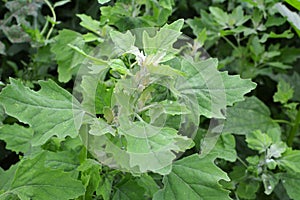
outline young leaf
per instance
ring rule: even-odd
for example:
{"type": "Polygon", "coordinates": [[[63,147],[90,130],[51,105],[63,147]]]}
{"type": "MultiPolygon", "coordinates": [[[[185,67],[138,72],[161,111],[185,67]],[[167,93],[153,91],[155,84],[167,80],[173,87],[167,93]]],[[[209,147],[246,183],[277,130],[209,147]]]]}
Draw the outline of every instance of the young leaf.
{"type": "Polygon", "coordinates": [[[195,200],[218,199],[227,200],[231,199],[229,196],[229,191],[224,190],[218,182],[222,179],[229,181],[229,179],[225,172],[218,168],[213,162],[215,158],[213,156],[209,155],[201,159],[198,155],[195,154],[177,161],[173,165],[172,170],[170,174],[164,177],[163,181],[164,185],[164,188],[158,191],[154,196],[153,200],[171,200],[184,199],[195,200]]]}
{"type": "Polygon", "coordinates": [[[129,31],[122,33],[117,31],[113,31],[109,33],[112,40],[116,46],[121,52],[122,53],[124,53],[132,49],[135,43],[135,36],[129,31]]]}
{"type": "Polygon", "coordinates": [[[175,51],[174,47],[173,49],[173,44],[177,41],[179,37],[182,33],[180,31],[183,25],[183,20],[178,20],[172,23],[173,24],[166,25],[159,30],[154,37],[150,37],[150,35],[145,30],[143,33],[143,48],[145,52],[146,55],[157,54],[161,53],[163,52],[167,54],[175,51]]]}
{"type": "Polygon", "coordinates": [[[76,100],[73,101],[72,95],[62,88],[58,86],[53,80],[45,81],[39,81],[41,88],[38,92],[33,91],[26,87],[19,81],[11,78],[10,80],[11,84],[5,87],[0,94],[0,101],[5,109],[6,113],[31,126],[34,131],[34,134],[31,143],[33,146],[42,145],[50,138],[55,135],[59,138],[64,138],[67,136],[76,137],[78,134],[78,127],[80,127],[83,113],[80,109],[76,100]]]}
{"type": "Polygon", "coordinates": [[[298,73],[296,72],[295,71],[292,75],[280,74],[276,77],[275,78],[276,81],[280,82],[281,78],[282,79],[287,83],[293,88],[295,89],[294,92],[294,94],[292,100],[296,101],[300,101],[300,90],[294,88],[300,88],[300,77],[298,73]]]}
{"type": "MultiPolygon", "coordinates": [[[[18,164],[17,168],[14,173],[13,177],[13,181],[6,188],[5,193],[0,194],[0,199],[6,199],[5,197],[11,194],[16,194],[22,200],[28,199],[37,200],[44,199],[51,200],[55,200],[59,199],[64,200],[72,199],[84,194],[84,188],[81,182],[73,178],[71,174],[65,173],[59,170],[54,170],[44,167],[44,155],[42,152],[41,154],[32,159],[24,159],[18,164]]],[[[10,173],[10,169],[9,171],[3,173],[10,173]]]]}
{"type": "Polygon", "coordinates": [[[261,101],[255,97],[250,97],[245,100],[246,101],[235,104],[233,107],[227,109],[226,117],[227,116],[223,132],[228,133],[243,134],[247,134],[257,130],[259,128],[263,132],[267,132],[275,127],[278,131],[279,127],[278,124],[273,121],[270,116],[270,112],[267,106],[261,101]]]}
{"type": "Polygon", "coordinates": [[[272,144],[268,150],[267,151],[267,157],[270,158],[274,157],[275,158],[280,158],[283,152],[284,153],[286,151],[287,147],[286,143],[282,142],[278,142],[273,144],[272,144]]]}
{"type": "Polygon", "coordinates": [[[287,103],[293,96],[294,92],[293,88],[291,87],[289,83],[285,82],[284,80],[280,80],[277,86],[277,92],[273,95],[274,102],[279,102],[283,104],[287,103]]]}
{"type": "Polygon", "coordinates": [[[270,195],[273,191],[278,183],[279,180],[278,177],[270,172],[271,173],[262,174],[262,178],[265,191],[264,192],[265,194],[270,195]]]}
{"type": "Polygon", "coordinates": [[[229,21],[229,17],[228,14],[221,9],[217,7],[209,7],[209,9],[212,15],[218,24],[222,25],[224,29],[225,28],[229,25],[227,25],[229,21]]]}
{"type": "Polygon", "coordinates": [[[1,127],[0,128],[0,139],[4,140],[6,143],[6,148],[10,150],[14,151],[18,153],[20,152],[25,153],[30,150],[31,146],[31,140],[33,137],[34,132],[33,132],[32,128],[26,128],[17,124],[12,125],[8,125],[6,124],[1,127]]]}
{"type": "Polygon", "coordinates": [[[248,144],[249,148],[259,151],[259,153],[263,153],[272,143],[272,141],[270,137],[268,135],[263,133],[259,130],[252,132],[247,134],[246,137],[246,141],[248,144]]]}
{"type": "Polygon", "coordinates": [[[88,30],[92,31],[93,32],[98,35],[101,34],[100,22],[93,19],[91,17],[84,14],[77,14],[76,16],[80,18],[81,20],[80,25],[88,30]]]}

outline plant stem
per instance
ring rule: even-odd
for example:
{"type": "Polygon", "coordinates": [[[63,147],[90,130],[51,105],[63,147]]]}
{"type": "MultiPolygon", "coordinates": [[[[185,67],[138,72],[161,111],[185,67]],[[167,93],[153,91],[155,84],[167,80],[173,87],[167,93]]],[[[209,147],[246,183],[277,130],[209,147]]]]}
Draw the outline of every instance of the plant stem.
{"type": "Polygon", "coordinates": [[[238,156],[237,157],[238,161],[241,162],[242,166],[243,165],[247,168],[248,167],[246,163],[238,156]]]}
{"type": "Polygon", "coordinates": [[[294,139],[295,136],[297,132],[300,122],[300,108],[299,108],[297,113],[296,118],[293,124],[294,124],[288,136],[287,143],[288,146],[292,146],[294,139]]]}
{"type": "Polygon", "coordinates": [[[54,28],[56,21],[56,15],[54,9],[51,4],[48,0],[44,0],[44,1],[47,5],[49,8],[52,14],[53,20],[53,22],[51,24],[50,30],[49,30],[47,35],[46,37],[46,41],[49,39],[54,28]]]}
{"type": "Polygon", "coordinates": [[[273,121],[273,122],[287,124],[292,125],[294,124],[286,120],[279,119],[275,119],[271,121],[273,121]]]}
{"type": "Polygon", "coordinates": [[[236,45],[235,45],[228,39],[224,36],[221,36],[233,49],[237,50],[238,49],[236,45]]]}

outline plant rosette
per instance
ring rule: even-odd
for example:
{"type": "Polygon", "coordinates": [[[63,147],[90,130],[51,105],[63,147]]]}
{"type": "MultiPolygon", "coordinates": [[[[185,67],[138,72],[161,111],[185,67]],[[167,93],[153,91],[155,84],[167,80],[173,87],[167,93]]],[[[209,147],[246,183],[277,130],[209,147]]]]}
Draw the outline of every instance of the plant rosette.
{"type": "MultiPolygon", "coordinates": [[[[217,70],[218,61],[209,57],[200,44],[184,35],[180,31],[185,21],[179,20],[159,29],[155,28],[140,28],[127,31],[123,33],[114,30],[110,31],[99,45],[88,53],[74,45],[68,45],[86,58],[77,70],[73,94],[77,100],[81,99],[80,107],[84,114],[76,124],[81,124],[80,135],[89,152],[103,164],[135,174],[144,173],[149,171],[165,175],[170,173],[172,169],[172,162],[178,158],[187,150],[195,146],[193,139],[199,130],[200,117],[212,119],[201,144],[201,154],[204,158],[211,151],[216,143],[222,131],[227,106],[243,99],[243,95],[254,88],[255,84],[248,80],[243,80],[236,76],[232,76],[217,70]]],[[[78,114],[77,105],[74,114],[78,114]]]]}

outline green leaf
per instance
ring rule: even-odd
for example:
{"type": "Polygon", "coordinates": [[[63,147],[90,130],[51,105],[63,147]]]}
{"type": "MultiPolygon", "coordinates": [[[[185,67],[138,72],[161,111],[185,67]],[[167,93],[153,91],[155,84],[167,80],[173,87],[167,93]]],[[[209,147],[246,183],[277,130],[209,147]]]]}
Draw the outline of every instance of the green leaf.
{"type": "MultiPolygon", "coordinates": [[[[102,181],[101,179],[102,179],[100,175],[101,167],[100,163],[96,162],[97,161],[90,159],[86,159],[78,168],[78,169],[81,173],[81,179],[86,189],[85,196],[83,196],[87,199],[92,199],[93,195],[94,197],[94,193],[98,188],[99,186],[102,181]]],[[[109,193],[110,193],[110,191],[106,191],[109,193]]],[[[105,197],[104,200],[107,200],[105,197]]],[[[99,195],[98,192],[97,195],[99,195]]]]}
{"type": "Polygon", "coordinates": [[[187,109],[188,108],[184,105],[183,105],[176,101],[164,100],[166,101],[162,101],[155,105],[155,107],[149,109],[150,112],[149,115],[153,120],[153,116],[159,116],[164,113],[167,114],[174,115],[178,115],[189,114],[191,111],[187,109]]]}
{"type": "Polygon", "coordinates": [[[262,43],[264,43],[268,40],[266,39],[273,38],[285,38],[289,39],[293,38],[294,34],[291,30],[286,30],[282,33],[278,34],[271,31],[270,33],[264,33],[262,37],[259,41],[262,43]]]}
{"type": "Polygon", "coordinates": [[[45,167],[51,168],[52,169],[56,169],[67,172],[70,172],[74,170],[80,165],[78,152],[70,150],[69,151],[51,152],[49,151],[45,152],[44,157],[45,155],[45,167]]]}
{"type": "Polygon", "coordinates": [[[0,41],[0,54],[5,55],[6,55],[5,51],[6,49],[5,45],[3,45],[5,44],[0,41]]]}
{"type": "Polygon", "coordinates": [[[78,134],[78,127],[80,127],[83,114],[78,105],[79,105],[72,97],[72,95],[62,88],[58,86],[53,80],[45,81],[39,81],[41,88],[38,92],[31,90],[23,85],[20,81],[11,78],[10,80],[11,84],[5,87],[0,94],[0,101],[4,108],[7,114],[16,118],[21,122],[29,124],[35,132],[30,143],[35,146],[44,144],[47,140],[53,136],[57,136],[59,138],[64,138],[67,136],[76,137],[78,134]]]}
{"type": "Polygon", "coordinates": [[[123,61],[119,59],[112,59],[110,62],[109,66],[112,70],[120,73],[121,74],[127,75],[131,75],[131,73],[129,69],[127,68],[126,67],[123,61]]]}
{"type": "Polygon", "coordinates": [[[75,51],[69,46],[67,45],[71,44],[81,49],[84,48],[84,40],[82,36],[78,33],[70,30],[66,30],[59,31],[59,35],[55,37],[55,41],[52,45],[51,50],[55,55],[58,65],[59,81],[62,82],[67,82],[71,80],[72,75],[73,75],[77,72],[78,68],[83,62],[85,58],[86,57],[82,55],[75,51]]]}
{"type": "Polygon", "coordinates": [[[265,63],[272,67],[274,67],[280,69],[291,69],[292,67],[292,66],[284,64],[285,63],[279,62],[267,62],[269,63],[265,63]]]}
{"type": "Polygon", "coordinates": [[[88,30],[89,30],[99,35],[100,34],[101,34],[100,22],[93,19],[91,17],[84,14],[77,14],[76,16],[80,18],[81,20],[80,25],[88,30]]]}
{"type": "Polygon", "coordinates": [[[275,188],[278,183],[279,180],[277,176],[271,173],[265,173],[263,174],[262,175],[262,179],[265,191],[263,192],[268,195],[269,195],[273,192],[275,188]]]}
{"type": "Polygon", "coordinates": [[[294,94],[292,100],[296,101],[300,101],[300,90],[295,89],[300,87],[300,77],[298,73],[296,72],[295,71],[292,75],[280,74],[276,77],[272,77],[276,79],[279,83],[281,79],[282,79],[291,86],[292,86],[292,88],[296,90],[294,90],[294,94]]]}
{"type": "MultiPolygon", "coordinates": [[[[93,178],[95,183],[93,184],[99,184],[98,189],[97,187],[96,193],[97,195],[101,195],[102,196],[104,200],[110,200],[111,198],[112,189],[113,179],[115,177],[107,176],[103,177],[103,178],[100,183],[95,181],[97,181],[97,175],[99,178],[99,171],[98,174],[96,174],[90,178],[93,178]]],[[[90,194],[92,194],[91,192],[90,194]]]]}
{"type": "Polygon", "coordinates": [[[70,0],[60,0],[62,1],[55,2],[53,6],[53,8],[54,8],[65,5],[66,4],[72,1],[70,0]]]}
{"type": "MultiPolygon", "coordinates": [[[[218,64],[216,59],[206,59],[208,60],[192,63],[185,60],[182,61],[182,70],[186,75],[185,77],[178,80],[177,79],[175,87],[184,97],[184,98],[191,102],[196,108],[199,107],[199,114],[205,116],[209,118],[213,117],[218,118],[224,118],[224,115],[221,111],[226,109],[226,105],[231,105],[236,102],[244,99],[243,95],[255,88],[256,84],[248,80],[242,80],[238,75],[232,76],[225,72],[220,72],[216,69],[218,64]],[[195,97],[198,100],[195,103],[195,97]]],[[[194,112],[198,112],[195,109],[194,112]]]]}
{"type": "Polygon", "coordinates": [[[229,17],[228,14],[221,9],[217,7],[209,7],[209,9],[213,17],[216,21],[219,24],[223,26],[223,28],[225,28],[229,25],[227,25],[229,21],[229,17]]]}
{"type": "Polygon", "coordinates": [[[165,53],[166,54],[174,52],[176,50],[173,48],[173,44],[177,41],[179,37],[182,33],[180,31],[183,25],[184,21],[180,19],[171,24],[167,24],[158,31],[156,33],[153,37],[150,36],[148,32],[144,31],[143,34],[143,48],[145,52],[146,55],[157,54],[165,53]]]}
{"type": "Polygon", "coordinates": [[[81,182],[71,177],[71,175],[62,171],[49,169],[44,166],[44,154],[42,153],[33,159],[24,159],[19,163],[17,168],[13,176],[13,180],[9,186],[4,193],[0,195],[0,199],[7,199],[4,197],[8,194],[16,194],[22,200],[26,200],[30,199],[35,200],[45,199],[50,200],[55,200],[59,199],[64,200],[72,199],[84,194],[84,188],[81,182]]]}
{"type": "Polygon", "coordinates": [[[144,189],[140,186],[134,181],[132,180],[128,180],[127,182],[123,183],[116,187],[116,191],[114,195],[113,196],[112,200],[141,200],[141,196],[142,198],[144,194],[144,189]]]}
{"type": "Polygon", "coordinates": [[[134,47],[135,41],[135,36],[129,31],[122,33],[117,31],[113,31],[109,33],[112,40],[116,46],[117,48],[121,50],[121,53],[124,53],[130,50],[134,47]]]}
{"type": "MultiPolygon", "coordinates": [[[[167,65],[153,65],[151,64],[146,66],[150,73],[155,74],[169,76],[184,76],[184,73],[171,67],[167,65]]],[[[149,58],[148,56],[146,59],[149,58]]]]}
{"type": "Polygon", "coordinates": [[[98,3],[103,4],[110,2],[112,0],[98,0],[98,3]]]}
{"type": "Polygon", "coordinates": [[[281,3],[277,3],[276,2],[275,7],[279,12],[282,16],[287,17],[287,19],[291,24],[294,28],[298,34],[299,36],[300,26],[300,18],[299,14],[296,13],[289,10],[286,6],[281,3]]]}
{"type": "Polygon", "coordinates": [[[137,178],[137,183],[146,190],[146,192],[149,197],[153,197],[153,196],[159,189],[159,187],[155,181],[150,175],[146,174],[142,174],[141,177],[140,176],[138,180],[137,178]]]}
{"type": "Polygon", "coordinates": [[[282,173],[281,181],[290,198],[296,200],[299,198],[300,194],[299,186],[300,182],[300,174],[298,173],[284,173],[283,175],[282,173]]]}
{"type": "Polygon", "coordinates": [[[252,180],[250,181],[244,182],[244,181],[239,183],[239,184],[236,191],[239,197],[243,198],[244,199],[255,199],[256,197],[256,192],[258,191],[259,187],[260,186],[258,181],[254,181],[252,180]]]}
{"type": "Polygon", "coordinates": [[[0,186],[0,199],[4,198],[2,196],[1,198],[2,191],[4,192],[8,190],[9,190],[11,184],[14,179],[13,178],[15,174],[19,164],[18,162],[17,164],[13,165],[7,170],[5,172],[0,166],[0,175],[1,179],[0,186]]]}
{"type": "Polygon", "coordinates": [[[286,21],[286,19],[282,17],[277,17],[279,16],[271,15],[273,16],[268,16],[267,20],[265,24],[266,27],[279,26],[285,23],[286,21]]]}
{"type": "Polygon", "coordinates": [[[93,120],[90,131],[89,132],[90,134],[99,136],[104,135],[107,133],[109,133],[113,135],[115,135],[116,130],[114,129],[102,119],[100,118],[96,119],[93,119],[93,120]]]}
{"type": "Polygon", "coordinates": [[[272,144],[268,150],[267,151],[267,157],[269,158],[273,158],[271,157],[277,158],[281,157],[282,153],[284,153],[286,151],[287,147],[286,143],[282,142],[279,142],[272,144]]]}
{"type": "Polygon", "coordinates": [[[285,82],[284,80],[280,80],[277,86],[277,92],[273,95],[274,102],[281,102],[279,103],[284,104],[286,103],[293,97],[294,91],[292,87],[291,87],[289,83],[285,82]]]}
{"type": "Polygon", "coordinates": [[[290,172],[295,173],[293,172],[300,173],[300,167],[299,169],[300,161],[300,150],[293,150],[289,148],[285,152],[281,157],[281,158],[277,160],[279,166],[290,172]]]}
{"type": "MultiPolygon", "coordinates": [[[[235,161],[237,157],[237,153],[235,147],[236,144],[234,136],[230,134],[221,134],[216,144],[212,150],[210,154],[217,155],[217,157],[228,161],[233,162],[235,161]]],[[[202,143],[201,148],[203,148],[203,144],[202,143]]]]}
{"type": "Polygon", "coordinates": [[[1,127],[0,128],[0,139],[4,140],[6,143],[6,148],[10,150],[14,151],[18,153],[21,152],[25,153],[30,150],[31,146],[31,140],[33,137],[34,132],[33,131],[31,128],[26,128],[17,124],[12,125],[8,125],[6,124],[1,127]]]}
{"type": "Polygon", "coordinates": [[[267,106],[261,101],[255,97],[249,97],[243,102],[236,103],[233,107],[227,109],[225,125],[223,131],[225,133],[246,134],[250,133],[259,129],[263,132],[267,132],[272,129],[279,129],[278,123],[273,122],[270,116],[270,112],[267,106]]]}
{"type": "Polygon", "coordinates": [[[291,5],[295,8],[299,10],[297,11],[300,11],[300,1],[298,0],[285,0],[285,2],[289,3],[291,5]]]}
{"type": "Polygon", "coordinates": [[[110,103],[113,90],[112,88],[108,88],[106,84],[102,81],[103,77],[106,75],[107,69],[108,68],[103,67],[103,68],[99,70],[103,71],[98,74],[95,74],[85,75],[82,77],[82,81],[80,85],[80,90],[83,96],[82,107],[87,111],[91,113],[99,114],[103,114],[103,108],[108,105],[108,107],[112,104],[110,103]]]}
{"type": "Polygon", "coordinates": [[[259,130],[253,132],[251,132],[246,135],[246,141],[248,145],[251,149],[259,151],[259,153],[263,153],[272,143],[272,140],[267,134],[263,133],[259,130]]]}
{"type": "Polygon", "coordinates": [[[166,127],[156,127],[146,123],[142,122],[132,122],[134,123],[127,122],[127,124],[121,124],[119,129],[119,134],[124,135],[126,139],[127,143],[127,152],[130,158],[130,167],[138,166],[141,172],[153,171],[164,174],[166,173],[159,171],[162,169],[170,165],[176,157],[173,151],[176,152],[184,151],[186,149],[190,148],[192,144],[192,140],[186,137],[177,134],[178,131],[172,128],[166,127]],[[152,162],[146,162],[150,160],[152,162]]]}
{"type": "Polygon", "coordinates": [[[210,155],[200,159],[199,155],[195,154],[177,161],[173,165],[172,172],[163,178],[164,188],[157,192],[154,196],[153,200],[177,200],[182,199],[197,200],[216,199],[220,199],[224,200],[229,199],[229,191],[224,190],[218,182],[222,179],[229,181],[229,179],[225,172],[218,168],[214,163],[214,157],[210,155]]]}

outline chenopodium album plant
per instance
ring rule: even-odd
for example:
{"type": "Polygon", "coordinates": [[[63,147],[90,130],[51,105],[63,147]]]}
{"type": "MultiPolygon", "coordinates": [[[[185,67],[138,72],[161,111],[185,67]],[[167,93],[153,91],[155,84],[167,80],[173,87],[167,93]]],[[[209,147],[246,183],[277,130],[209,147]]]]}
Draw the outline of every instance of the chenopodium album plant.
{"type": "MultiPolygon", "coordinates": [[[[255,88],[256,84],[248,80],[217,70],[218,61],[212,58],[201,60],[193,58],[193,46],[188,45],[176,50],[175,46],[186,42],[180,31],[183,25],[184,20],[177,20],[171,24],[167,24],[158,30],[150,28],[137,29],[123,33],[111,29],[96,49],[84,43],[65,42],[71,38],[59,36],[71,34],[77,42],[82,35],[68,30],[61,31],[52,49],[55,53],[59,63],[72,54],[79,56],[68,62],[81,63],[80,67],[59,66],[60,78],[66,81],[70,80],[72,74],[77,73],[73,95],[51,80],[39,82],[40,90],[34,91],[24,86],[21,81],[11,78],[10,83],[1,92],[0,101],[7,115],[15,118],[20,122],[10,125],[3,125],[0,130],[0,138],[6,141],[8,149],[23,153],[22,160],[6,171],[0,170],[2,180],[0,186],[0,199],[91,199],[96,196],[100,196],[104,199],[140,199],[144,198],[163,199],[202,199],[230,199],[228,190],[223,189],[218,182],[222,179],[229,181],[228,175],[213,163],[219,154],[213,154],[200,147],[202,153],[180,158],[184,152],[194,146],[193,138],[199,129],[200,117],[222,119],[226,118],[226,107],[244,99],[244,95],[255,88]],[[154,178],[160,175],[163,176],[160,190],[154,178]],[[66,44],[59,49],[55,44],[66,44]],[[112,187],[113,179],[117,184],[112,187]],[[123,178],[118,179],[116,173],[123,178]],[[184,50],[184,56],[180,55],[184,50]]],[[[214,127],[208,131],[215,132],[214,127]]]]}

